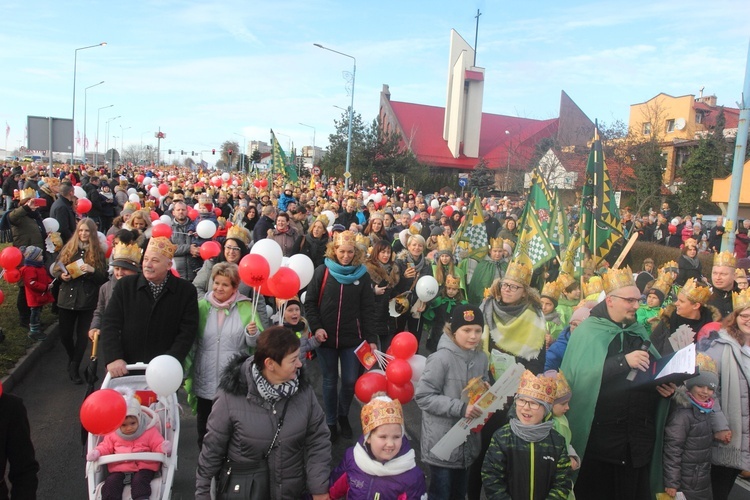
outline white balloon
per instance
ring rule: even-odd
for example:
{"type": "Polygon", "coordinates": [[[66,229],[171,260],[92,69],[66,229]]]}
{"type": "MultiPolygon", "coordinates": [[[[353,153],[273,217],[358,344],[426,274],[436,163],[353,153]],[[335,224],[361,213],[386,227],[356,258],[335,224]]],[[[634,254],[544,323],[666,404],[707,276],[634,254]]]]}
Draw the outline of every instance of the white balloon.
{"type": "Polygon", "coordinates": [[[172,225],[172,219],[169,217],[170,216],[165,214],[160,217],[160,220],[166,224],[172,225]]]}
{"type": "Polygon", "coordinates": [[[145,177],[143,181],[144,186],[148,186],[148,185],[152,184],[153,180],[151,177],[145,177]]]}
{"type": "Polygon", "coordinates": [[[331,228],[334,224],[336,217],[336,216],[333,211],[329,210],[324,210],[326,211],[320,212],[327,217],[328,221],[328,223],[327,228],[331,228]]]}
{"type": "Polygon", "coordinates": [[[161,197],[160,196],[160,193],[158,189],[158,187],[154,186],[150,188],[149,193],[152,197],[157,198],[161,197]]]}
{"type": "Polygon", "coordinates": [[[380,204],[382,200],[383,196],[381,193],[376,193],[372,198],[376,204],[380,204]]]}
{"type": "Polygon", "coordinates": [[[270,270],[269,277],[274,275],[281,266],[283,256],[283,252],[280,245],[274,240],[268,238],[264,238],[254,244],[250,252],[253,254],[258,254],[266,258],[269,264],[270,270]]]}
{"type": "Polygon", "coordinates": [[[302,293],[300,297],[300,302],[304,305],[306,298],[306,291],[302,293]]]}
{"type": "Polygon", "coordinates": [[[270,305],[266,305],[266,313],[268,318],[270,318],[273,314],[273,309],[270,305]]]}
{"type": "Polygon", "coordinates": [[[50,217],[43,219],[43,224],[47,233],[57,232],[59,229],[59,222],[55,219],[51,217],[50,217]]]}
{"type": "Polygon", "coordinates": [[[398,235],[399,240],[404,248],[408,247],[407,246],[408,239],[410,234],[408,229],[403,229],[398,235]]]}
{"type": "Polygon", "coordinates": [[[183,374],[183,370],[179,361],[174,357],[167,355],[161,355],[152,359],[149,363],[145,375],[147,383],[150,389],[160,396],[166,397],[176,392],[182,384],[183,374]]]}
{"type": "Polygon", "coordinates": [[[74,194],[77,199],[87,198],[85,190],[81,187],[79,186],[75,186],[74,189],[74,194]]]}
{"type": "Polygon", "coordinates": [[[427,302],[433,299],[437,294],[439,290],[439,286],[437,280],[432,276],[424,276],[418,279],[416,286],[416,291],[418,298],[424,302],[427,302]]]}
{"type": "Polygon", "coordinates": [[[282,258],[281,267],[289,267],[289,264],[290,258],[285,256],[283,257],[282,258]]]}
{"type": "Polygon", "coordinates": [[[100,243],[100,246],[105,252],[108,247],[108,243],[106,235],[98,230],[97,234],[99,243],[100,243]]]}
{"type": "Polygon", "coordinates": [[[161,219],[157,219],[153,221],[152,222],[152,227],[157,225],[164,224],[164,220],[163,222],[161,219]]]}
{"type": "Polygon", "coordinates": [[[430,204],[433,209],[438,209],[439,207],[439,201],[435,198],[433,198],[430,204]]]}
{"type": "Polygon", "coordinates": [[[196,232],[198,236],[204,239],[210,239],[216,234],[217,228],[214,222],[210,220],[203,220],[198,223],[196,227],[196,232]]]}
{"type": "Polygon", "coordinates": [[[295,271],[300,280],[300,288],[304,288],[311,281],[315,269],[312,260],[307,255],[301,254],[297,254],[290,257],[288,267],[295,271]]]}
{"type": "Polygon", "coordinates": [[[413,219],[415,215],[415,212],[411,210],[408,211],[408,212],[410,216],[410,218],[412,218],[413,219]]]}
{"type": "Polygon", "coordinates": [[[130,195],[137,194],[137,190],[135,188],[131,187],[132,188],[128,188],[127,192],[129,196],[130,195]]]}
{"type": "Polygon", "coordinates": [[[221,176],[222,180],[224,181],[228,181],[230,178],[230,174],[226,172],[224,172],[221,176]]]}
{"type": "Polygon", "coordinates": [[[423,355],[416,354],[407,360],[412,369],[412,376],[411,380],[412,384],[416,384],[420,379],[425,367],[426,359],[423,355]]]}
{"type": "Polygon", "coordinates": [[[140,201],[140,199],[137,193],[134,193],[129,195],[129,202],[134,203],[136,203],[140,201]]]}

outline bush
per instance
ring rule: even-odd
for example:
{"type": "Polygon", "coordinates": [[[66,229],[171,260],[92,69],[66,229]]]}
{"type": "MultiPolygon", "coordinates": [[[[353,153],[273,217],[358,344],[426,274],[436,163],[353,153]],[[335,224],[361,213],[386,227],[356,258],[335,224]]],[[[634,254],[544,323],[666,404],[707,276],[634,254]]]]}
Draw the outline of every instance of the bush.
{"type": "MultiPolygon", "coordinates": [[[[632,270],[635,272],[641,272],[643,261],[649,257],[654,260],[656,269],[660,267],[665,263],[671,260],[678,262],[681,253],[680,249],[652,243],[637,241],[630,251],[630,257],[632,264],[632,270]]],[[[701,263],[701,271],[703,275],[710,278],[713,265],[713,254],[698,253],[698,257],[701,263]]]]}

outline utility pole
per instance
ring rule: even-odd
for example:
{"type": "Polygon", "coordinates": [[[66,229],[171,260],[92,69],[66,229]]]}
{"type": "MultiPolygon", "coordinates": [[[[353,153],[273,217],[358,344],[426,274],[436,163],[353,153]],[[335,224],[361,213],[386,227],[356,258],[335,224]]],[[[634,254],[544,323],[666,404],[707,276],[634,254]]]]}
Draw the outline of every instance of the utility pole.
{"type": "Polygon", "coordinates": [[[473,66],[476,66],[477,48],[478,38],[478,34],[479,18],[481,15],[481,13],[479,9],[477,9],[477,13],[475,17],[476,19],[475,39],[474,48],[474,55],[473,66]]]}

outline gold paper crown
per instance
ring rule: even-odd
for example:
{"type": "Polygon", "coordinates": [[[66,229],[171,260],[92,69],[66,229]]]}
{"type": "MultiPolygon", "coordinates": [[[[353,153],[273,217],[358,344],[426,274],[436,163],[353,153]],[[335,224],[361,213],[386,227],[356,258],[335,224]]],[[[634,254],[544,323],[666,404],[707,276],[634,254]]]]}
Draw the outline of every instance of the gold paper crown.
{"type": "Polygon", "coordinates": [[[317,217],[316,221],[320,221],[326,229],[328,227],[329,223],[330,222],[328,217],[326,215],[322,214],[317,217]]]}
{"type": "Polygon", "coordinates": [[[357,233],[355,237],[355,241],[356,245],[360,246],[363,250],[367,251],[367,250],[370,245],[370,241],[369,237],[365,236],[360,233],[357,233]]]}
{"type": "Polygon", "coordinates": [[[176,250],[176,245],[172,244],[168,238],[164,237],[152,237],[149,241],[147,251],[155,252],[168,258],[168,259],[172,259],[176,250]]]}
{"type": "Polygon", "coordinates": [[[721,266],[736,267],[736,259],[734,255],[728,251],[722,251],[722,252],[715,254],[713,260],[713,266],[721,266]]]}
{"type": "Polygon", "coordinates": [[[576,283],[576,279],[571,275],[567,273],[560,273],[557,280],[563,290],[567,289],[570,286],[576,283]]]}
{"type": "Polygon", "coordinates": [[[438,252],[449,252],[452,254],[454,249],[452,240],[450,238],[443,235],[438,235],[437,240],[437,248],[438,252]]]}
{"type": "Polygon", "coordinates": [[[750,289],[746,289],[738,293],[734,291],[732,295],[733,307],[734,311],[738,311],[750,307],[750,289]]]}
{"type": "Polygon", "coordinates": [[[238,225],[233,225],[227,232],[227,238],[232,238],[237,239],[243,242],[247,245],[250,240],[250,236],[248,231],[244,228],[238,225]]]}
{"type": "Polygon", "coordinates": [[[659,291],[666,297],[669,292],[673,282],[672,277],[667,273],[661,273],[657,279],[651,287],[651,288],[659,291]]]}
{"type": "Polygon", "coordinates": [[[594,276],[589,279],[588,283],[584,283],[583,288],[583,292],[585,298],[591,295],[598,294],[603,290],[603,282],[600,276],[594,276]]]}
{"type": "Polygon", "coordinates": [[[383,219],[384,221],[384,213],[380,211],[373,211],[370,215],[370,220],[374,220],[378,219],[382,221],[383,219]]]}
{"type": "Polygon", "coordinates": [[[679,268],[678,267],[677,263],[673,260],[672,260],[663,264],[658,270],[658,275],[660,276],[668,272],[673,272],[678,273],[679,268]]]}
{"type": "Polygon", "coordinates": [[[419,235],[421,232],[422,227],[421,223],[417,222],[413,222],[410,226],[408,230],[411,235],[419,235]]]}
{"type": "Polygon", "coordinates": [[[490,249],[503,249],[503,245],[504,241],[503,238],[491,238],[490,241],[490,249]]]}
{"type": "Polygon", "coordinates": [[[532,271],[531,267],[528,266],[523,263],[515,261],[511,261],[506,271],[505,278],[510,279],[528,286],[531,283],[532,271]]]}
{"type": "Polygon", "coordinates": [[[363,434],[367,435],[379,426],[387,424],[394,424],[403,425],[404,421],[402,407],[400,403],[397,399],[391,399],[381,392],[374,394],[370,402],[363,406],[361,413],[361,421],[363,434]]]}
{"type": "Polygon", "coordinates": [[[611,269],[604,274],[603,279],[603,285],[605,293],[608,294],[618,289],[628,286],[635,286],[635,284],[632,271],[628,265],[624,268],[620,269],[611,269]]]}
{"type": "Polygon", "coordinates": [[[717,367],[715,361],[709,356],[703,353],[698,353],[696,356],[696,364],[699,368],[701,374],[703,373],[710,372],[716,374],[718,373],[717,367]]]}
{"type": "Polygon", "coordinates": [[[711,291],[708,287],[699,286],[695,278],[689,278],[686,282],[682,289],[681,288],[680,293],[684,293],[691,302],[696,303],[705,304],[710,299],[711,291]]]}
{"type": "Polygon", "coordinates": [[[138,209],[137,208],[135,204],[131,202],[126,202],[123,207],[122,211],[128,210],[132,213],[136,211],[138,209]]]}
{"type": "Polygon", "coordinates": [[[521,377],[520,383],[517,391],[517,395],[530,397],[534,399],[542,401],[549,404],[553,404],[555,399],[557,388],[557,383],[556,379],[542,376],[538,377],[534,375],[531,371],[525,370],[521,377]]]}
{"type": "Polygon", "coordinates": [[[556,385],[555,402],[562,402],[569,399],[572,394],[572,391],[562,371],[555,371],[550,370],[555,376],[556,385]]]}
{"type": "Polygon", "coordinates": [[[19,191],[19,200],[22,201],[36,197],[36,191],[30,187],[27,188],[19,191]]]}
{"type": "Polygon", "coordinates": [[[349,230],[345,230],[337,234],[334,238],[334,246],[337,247],[343,245],[356,245],[357,242],[355,234],[349,230]]]}
{"type": "Polygon", "coordinates": [[[119,242],[114,246],[113,253],[113,261],[126,261],[140,268],[141,254],[141,248],[136,244],[126,244],[119,242]]]}
{"type": "Polygon", "coordinates": [[[742,279],[747,279],[747,277],[746,273],[744,269],[739,267],[735,269],[735,280],[742,279]]]}
{"type": "Polygon", "coordinates": [[[561,293],[561,289],[559,284],[555,281],[551,282],[548,282],[544,284],[541,292],[541,296],[549,298],[555,300],[553,301],[558,301],[561,293]]]}
{"type": "Polygon", "coordinates": [[[586,258],[581,262],[582,269],[592,271],[592,273],[596,269],[594,261],[592,258],[586,258]]]}
{"type": "Polygon", "coordinates": [[[698,242],[693,238],[689,238],[685,240],[683,244],[685,248],[687,248],[692,247],[697,248],[698,244],[698,242]]]}
{"type": "Polygon", "coordinates": [[[459,288],[460,286],[460,278],[455,276],[450,275],[446,275],[445,280],[445,287],[448,288],[459,288]]]}

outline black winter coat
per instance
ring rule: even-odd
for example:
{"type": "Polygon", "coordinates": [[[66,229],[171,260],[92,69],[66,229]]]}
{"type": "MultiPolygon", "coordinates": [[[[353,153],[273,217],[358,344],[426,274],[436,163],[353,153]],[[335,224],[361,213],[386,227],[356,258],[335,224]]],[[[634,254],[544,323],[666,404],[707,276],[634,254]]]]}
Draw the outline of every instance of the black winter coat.
{"type": "Polygon", "coordinates": [[[72,236],[75,231],[76,225],[76,217],[73,208],[72,202],[62,196],[58,196],[57,200],[53,204],[50,210],[50,216],[58,221],[59,225],[59,232],[63,243],[66,243],[72,236]]]}
{"type": "MultiPolygon", "coordinates": [[[[95,310],[97,306],[99,288],[108,281],[107,268],[106,264],[103,260],[95,266],[95,272],[91,273],[86,273],[67,282],[60,280],[60,285],[57,300],[58,307],[68,310],[82,311],[95,310]]],[[[64,262],[61,264],[65,265],[84,258],[84,252],[80,249],[79,252],[71,257],[70,262],[64,262]]],[[[63,271],[56,264],[52,269],[54,277],[59,278],[63,271]]]]}
{"type": "Polygon", "coordinates": [[[272,219],[264,215],[262,215],[256,224],[253,230],[253,242],[256,242],[262,239],[267,238],[269,229],[273,229],[275,224],[272,219]]]}
{"type": "Polygon", "coordinates": [[[340,284],[323,264],[317,268],[308,287],[305,302],[306,317],[313,333],[318,329],[324,329],[328,336],[322,347],[341,349],[357,347],[364,339],[369,343],[377,343],[377,335],[373,328],[374,320],[373,306],[374,302],[374,295],[371,278],[367,272],[352,284],[340,284]]]}
{"type": "Polygon", "coordinates": [[[21,399],[10,394],[3,394],[0,398],[0,500],[16,499],[35,500],[38,483],[37,474],[39,470],[39,465],[35,458],[34,446],[31,440],[29,423],[26,410],[21,399]],[[9,465],[7,476],[11,489],[6,482],[6,465],[9,465]],[[12,498],[9,493],[9,489],[12,491],[12,498]]]}
{"type": "Polygon", "coordinates": [[[182,363],[190,350],[197,336],[198,328],[198,306],[196,289],[190,282],[169,275],[164,290],[156,302],[152,297],[147,280],[140,274],[121,278],[114,289],[102,321],[100,343],[104,353],[105,365],[121,358],[128,363],[147,362],[159,355],[166,354],[173,356],[182,363]]]}
{"type": "Polygon", "coordinates": [[[308,256],[312,261],[315,269],[324,263],[326,249],[329,239],[327,233],[323,234],[320,238],[315,238],[312,234],[308,233],[299,236],[295,243],[295,247],[300,253],[308,256]]]}

